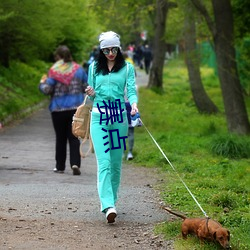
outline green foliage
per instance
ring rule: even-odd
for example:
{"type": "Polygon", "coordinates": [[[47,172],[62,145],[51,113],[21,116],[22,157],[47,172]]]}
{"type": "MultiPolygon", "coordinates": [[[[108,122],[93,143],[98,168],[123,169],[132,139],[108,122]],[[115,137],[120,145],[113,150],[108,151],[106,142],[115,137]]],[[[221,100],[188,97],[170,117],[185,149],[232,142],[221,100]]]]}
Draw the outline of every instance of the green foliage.
{"type": "Polygon", "coordinates": [[[121,35],[122,45],[124,49],[127,44],[134,42],[138,43],[143,42],[140,37],[140,33],[145,30],[148,32],[149,40],[151,40],[154,35],[153,29],[153,25],[155,12],[155,1],[151,0],[143,0],[139,1],[127,0],[120,1],[112,0],[107,2],[106,0],[95,0],[91,2],[94,10],[97,15],[98,23],[102,24],[105,30],[113,30],[121,35]]]}
{"type": "Polygon", "coordinates": [[[23,1],[7,0],[0,1],[0,9],[3,16],[0,20],[0,64],[8,67],[9,61],[18,59],[24,62],[29,62],[34,60],[41,59],[48,61],[56,47],[61,44],[66,44],[71,50],[75,60],[82,61],[84,56],[87,56],[92,47],[96,42],[96,37],[95,20],[95,16],[92,10],[87,8],[89,1],[84,0],[76,1],[65,1],[61,0],[53,1],[36,0],[34,9],[34,1],[30,0],[23,1]]]}
{"type": "Polygon", "coordinates": [[[20,113],[24,110],[34,106],[34,105],[39,103],[46,98],[39,92],[38,88],[38,84],[41,77],[44,72],[47,72],[49,65],[46,64],[40,61],[34,61],[31,66],[18,62],[12,62],[8,71],[5,67],[0,67],[0,121],[3,122],[8,116],[13,115],[19,117],[20,113]]]}
{"type": "Polygon", "coordinates": [[[183,38],[184,26],[184,15],[182,5],[179,1],[179,4],[177,8],[171,8],[168,12],[168,14],[166,26],[165,39],[168,43],[173,44],[175,44],[183,38]]]}
{"type": "Polygon", "coordinates": [[[228,192],[220,192],[219,194],[215,194],[211,199],[210,204],[214,206],[221,207],[222,209],[225,208],[233,209],[237,207],[236,200],[234,196],[228,192]]]}
{"type": "Polygon", "coordinates": [[[217,137],[217,136],[212,140],[211,145],[211,149],[214,154],[225,157],[238,159],[236,158],[250,158],[250,142],[249,138],[241,137],[234,135],[224,135],[217,137]]]}
{"type": "Polygon", "coordinates": [[[245,92],[249,97],[250,95],[250,81],[249,83],[250,74],[250,33],[248,36],[243,39],[239,40],[237,46],[237,53],[238,51],[237,58],[238,66],[241,84],[243,87],[245,92]]]}
{"type": "Polygon", "coordinates": [[[250,13],[247,11],[246,10],[250,8],[250,2],[247,0],[232,0],[232,6],[234,18],[235,28],[235,34],[237,38],[243,38],[249,35],[250,17],[250,13]]]}
{"type": "MultiPolygon", "coordinates": [[[[195,19],[196,27],[196,32],[197,40],[200,41],[211,39],[211,35],[205,22],[204,23],[204,18],[195,9],[192,5],[191,1],[181,0],[177,0],[179,1],[170,1],[177,4],[177,7],[173,8],[170,8],[168,12],[167,22],[166,26],[165,39],[167,43],[176,44],[183,40],[185,32],[185,17],[190,16],[195,19]]],[[[210,14],[212,12],[212,8],[211,3],[210,1],[203,1],[210,14]]]]}
{"type": "MultiPolygon", "coordinates": [[[[243,250],[250,248],[246,235],[249,229],[249,183],[250,161],[248,153],[248,158],[244,158],[246,152],[250,153],[249,146],[249,137],[245,136],[229,135],[223,112],[222,98],[218,80],[212,69],[205,67],[201,68],[202,78],[207,92],[222,112],[215,115],[202,115],[196,110],[189,87],[187,73],[183,61],[175,60],[168,62],[164,70],[164,92],[160,93],[144,88],[139,89],[140,100],[139,105],[142,121],[155,139],[174,168],[172,168],[148,134],[144,127],[135,129],[135,146],[133,164],[141,166],[158,167],[161,171],[162,182],[158,184],[157,189],[161,191],[161,196],[165,204],[186,214],[190,217],[201,217],[202,213],[182,183],[180,178],[184,181],[208,215],[221,223],[230,230],[232,249],[243,250]],[[231,152],[230,156],[214,155],[211,149],[211,145],[222,137],[227,141],[230,137],[233,141],[232,148],[237,148],[237,154],[231,152]],[[231,158],[232,155],[237,155],[237,158],[231,158]]],[[[190,235],[190,241],[184,241],[178,238],[180,234],[178,227],[180,223],[179,218],[178,221],[160,224],[156,229],[157,233],[163,233],[167,239],[175,239],[175,249],[201,249],[199,241],[190,235]]],[[[216,245],[212,243],[206,243],[203,249],[217,249],[216,245]]],[[[250,107],[248,104],[248,112],[250,107]]]]}

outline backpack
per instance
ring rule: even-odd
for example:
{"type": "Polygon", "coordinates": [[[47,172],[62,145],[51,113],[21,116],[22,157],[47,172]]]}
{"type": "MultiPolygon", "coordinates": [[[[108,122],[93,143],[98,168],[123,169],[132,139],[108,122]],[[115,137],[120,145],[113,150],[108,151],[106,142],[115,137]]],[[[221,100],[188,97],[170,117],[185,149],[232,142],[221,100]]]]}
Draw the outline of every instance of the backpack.
{"type": "Polygon", "coordinates": [[[79,151],[80,149],[80,154],[82,158],[84,158],[88,155],[91,150],[93,154],[93,146],[92,141],[90,135],[90,113],[92,109],[92,103],[86,103],[88,96],[86,95],[84,99],[84,101],[77,109],[72,119],[72,131],[73,135],[79,139],[81,141],[79,151]],[[85,154],[83,151],[83,147],[85,143],[88,139],[89,141],[89,148],[85,154]]]}

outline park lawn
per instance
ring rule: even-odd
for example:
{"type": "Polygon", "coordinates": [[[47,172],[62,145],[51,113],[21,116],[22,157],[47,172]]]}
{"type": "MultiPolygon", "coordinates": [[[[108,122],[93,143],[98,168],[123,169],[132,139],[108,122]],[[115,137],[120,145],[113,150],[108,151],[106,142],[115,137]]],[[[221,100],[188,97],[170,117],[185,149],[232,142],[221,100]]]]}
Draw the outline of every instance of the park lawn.
{"type": "MultiPolygon", "coordinates": [[[[226,121],[223,111],[222,97],[218,79],[211,68],[201,67],[203,83],[208,94],[214,103],[218,106],[220,113],[215,115],[207,115],[198,113],[193,101],[188,81],[186,67],[181,59],[169,61],[164,70],[164,93],[140,87],[139,94],[140,98],[139,107],[143,123],[155,139],[167,158],[164,157],[153,141],[144,127],[135,128],[134,165],[152,167],[159,169],[163,181],[156,188],[160,191],[162,200],[174,210],[183,212],[189,217],[201,217],[205,216],[180,180],[184,181],[208,216],[218,221],[231,232],[231,241],[232,249],[250,249],[250,242],[249,238],[250,224],[249,204],[250,138],[245,136],[230,135],[227,131],[226,121]]],[[[179,239],[181,219],[171,222],[163,223],[156,226],[156,232],[163,234],[168,239],[175,239],[175,249],[201,249],[199,241],[195,238],[187,243],[179,239]]],[[[217,249],[214,244],[205,244],[203,249],[217,249]]],[[[246,107],[250,107],[249,99],[246,107]]]]}

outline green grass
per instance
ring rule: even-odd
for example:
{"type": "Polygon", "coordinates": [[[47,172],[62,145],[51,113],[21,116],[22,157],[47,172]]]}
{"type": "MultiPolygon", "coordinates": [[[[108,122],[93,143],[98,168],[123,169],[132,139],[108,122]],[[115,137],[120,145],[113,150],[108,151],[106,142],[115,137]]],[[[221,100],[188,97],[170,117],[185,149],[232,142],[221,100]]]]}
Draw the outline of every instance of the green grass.
{"type": "Polygon", "coordinates": [[[3,123],[11,115],[16,118],[20,117],[21,111],[30,108],[39,103],[46,98],[39,92],[38,87],[39,82],[42,74],[46,73],[48,69],[48,65],[42,62],[36,61],[29,65],[19,62],[12,62],[9,69],[3,68],[5,67],[0,67],[0,122],[3,123]]]}
{"type": "MultiPolygon", "coordinates": [[[[231,135],[227,131],[226,121],[219,83],[211,68],[201,68],[203,83],[208,94],[221,112],[216,115],[201,115],[197,110],[194,104],[189,86],[187,72],[183,62],[179,60],[173,60],[164,69],[164,94],[159,94],[143,87],[139,91],[140,100],[139,107],[142,120],[174,167],[173,169],[158,149],[144,127],[136,128],[135,132],[134,165],[158,168],[162,176],[163,184],[159,184],[156,188],[160,190],[162,201],[173,209],[184,213],[190,217],[202,217],[203,214],[182,183],[180,178],[184,181],[208,215],[221,223],[230,230],[232,249],[250,249],[250,220],[249,207],[250,199],[249,195],[250,181],[249,175],[250,169],[250,137],[244,136],[231,135]]],[[[218,249],[214,243],[206,244],[201,248],[199,241],[191,237],[192,241],[185,242],[179,238],[181,221],[178,219],[173,222],[169,222],[157,225],[155,230],[169,239],[175,239],[175,249],[218,249]]],[[[249,97],[246,101],[249,113],[250,104],[249,97]]]]}

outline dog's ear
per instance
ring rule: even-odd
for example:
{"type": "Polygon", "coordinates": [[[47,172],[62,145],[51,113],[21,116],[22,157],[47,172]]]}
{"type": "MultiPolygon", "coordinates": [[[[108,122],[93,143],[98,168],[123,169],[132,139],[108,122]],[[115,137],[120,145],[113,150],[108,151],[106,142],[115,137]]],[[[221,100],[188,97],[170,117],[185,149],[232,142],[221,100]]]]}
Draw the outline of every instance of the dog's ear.
{"type": "Polygon", "coordinates": [[[216,232],[214,232],[213,235],[213,239],[216,240],[216,232]]]}
{"type": "Polygon", "coordinates": [[[231,231],[227,230],[228,234],[228,238],[227,236],[229,242],[230,238],[230,232],[231,231]]]}

